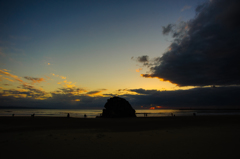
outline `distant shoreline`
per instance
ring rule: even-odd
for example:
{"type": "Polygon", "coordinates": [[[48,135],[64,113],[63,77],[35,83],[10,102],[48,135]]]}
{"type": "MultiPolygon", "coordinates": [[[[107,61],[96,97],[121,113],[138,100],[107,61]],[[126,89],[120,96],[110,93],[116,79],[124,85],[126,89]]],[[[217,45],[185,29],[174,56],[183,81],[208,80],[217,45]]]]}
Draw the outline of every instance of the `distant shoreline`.
{"type": "MultiPolygon", "coordinates": [[[[0,109],[53,109],[68,110],[93,110],[91,109],[101,110],[105,108],[86,108],[88,109],[84,108],[49,108],[45,107],[47,108],[39,107],[18,107],[12,106],[14,107],[0,107],[0,109]]],[[[172,110],[170,109],[175,110],[240,110],[240,108],[229,108],[231,109],[223,108],[218,108],[214,109],[212,108],[208,109],[204,108],[198,108],[194,109],[190,108],[158,108],[154,110],[172,110]]],[[[134,109],[137,110],[152,110],[150,109],[138,108],[140,109],[134,109]]]]}

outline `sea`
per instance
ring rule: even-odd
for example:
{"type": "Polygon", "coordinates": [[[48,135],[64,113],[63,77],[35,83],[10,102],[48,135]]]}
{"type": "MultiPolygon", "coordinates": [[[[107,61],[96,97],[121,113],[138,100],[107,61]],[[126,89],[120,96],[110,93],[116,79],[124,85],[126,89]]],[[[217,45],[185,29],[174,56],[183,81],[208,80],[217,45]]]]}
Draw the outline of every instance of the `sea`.
{"type": "MultiPolygon", "coordinates": [[[[101,112],[102,114],[102,109],[0,109],[0,116],[14,116],[23,116],[21,117],[27,116],[31,116],[33,113],[35,116],[44,117],[67,117],[67,116],[69,112],[70,117],[79,118],[84,118],[85,113],[87,118],[96,118],[96,116],[100,116],[101,112]]],[[[220,109],[212,110],[189,110],[169,109],[157,109],[153,110],[149,109],[136,109],[136,116],[139,117],[157,117],[178,116],[191,116],[195,113],[196,116],[217,115],[240,115],[240,110],[236,109],[236,110],[225,110],[220,109]],[[147,116],[144,116],[144,113],[147,113],[147,116]]]]}

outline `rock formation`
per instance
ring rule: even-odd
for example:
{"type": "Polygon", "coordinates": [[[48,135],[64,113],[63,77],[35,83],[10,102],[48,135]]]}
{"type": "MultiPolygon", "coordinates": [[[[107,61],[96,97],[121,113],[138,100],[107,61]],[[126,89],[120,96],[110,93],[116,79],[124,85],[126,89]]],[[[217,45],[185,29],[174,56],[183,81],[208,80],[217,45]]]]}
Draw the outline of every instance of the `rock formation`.
{"type": "Polygon", "coordinates": [[[111,118],[118,117],[136,117],[135,112],[135,111],[132,107],[128,101],[123,98],[117,97],[113,97],[109,99],[108,98],[107,102],[104,107],[107,109],[103,109],[102,117],[113,117],[111,118]]]}

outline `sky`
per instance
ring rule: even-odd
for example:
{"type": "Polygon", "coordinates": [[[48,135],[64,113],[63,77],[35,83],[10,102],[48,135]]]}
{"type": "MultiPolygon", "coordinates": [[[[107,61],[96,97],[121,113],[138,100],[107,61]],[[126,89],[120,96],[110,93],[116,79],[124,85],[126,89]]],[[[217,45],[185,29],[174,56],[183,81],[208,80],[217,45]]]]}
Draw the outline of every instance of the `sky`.
{"type": "Polygon", "coordinates": [[[134,108],[188,108],[192,107],[211,108],[238,108],[240,103],[237,96],[240,91],[239,86],[239,43],[239,15],[238,7],[240,3],[236,0],[127,0],[71,0],[67,1],[39,0],[34,1],[22,0],[0,0],[0,107],[59,108],[102,108],[108,99],[116,95],[127,99],[134,108]]]}

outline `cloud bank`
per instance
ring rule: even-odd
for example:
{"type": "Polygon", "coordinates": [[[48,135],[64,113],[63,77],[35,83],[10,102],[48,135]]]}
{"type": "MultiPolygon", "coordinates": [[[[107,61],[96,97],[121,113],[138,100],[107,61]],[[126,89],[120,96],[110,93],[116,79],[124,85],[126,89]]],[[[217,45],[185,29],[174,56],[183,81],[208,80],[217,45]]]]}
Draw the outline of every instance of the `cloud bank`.
{"type": "MultiPolygon", "coordinates": [[[[196,14],[195,18],[187,22],[182,22],[178,24],[170,24],[163,28],[163,34],[171,34],[174,39],[167,52],[161,57],[155,59],[155,64],[150,64],[150,73],[141,75],[144,77],[149,78],[157,78],[177,84],[179,86],[196,86],[219,85],[240,85],[240,64],[238,60],[240,56],[239,52],[240,48],[240,11],[238,7],[240,4],[240,0],[212,0],[201,5],[196,8],[196,14]]],[[[138,57],[138,61],[146,64],[146,56],[138,57]]]]}
{"type": "Polygon", "coordinates": [[[140,94],[136,95],[128,95],[125,97],[129,99],[131,104],[136,107],[142,106],[146,107],[155,106],[160,106],[164,108],[211,108],[215,109],[218,108],[239,108],[240,102],[238,98],[240,91],[240,87],[234,87],[230,86],[232,87],[218,87],[196,88],[188,90],[163,91],[154,90],[136,89],[132,89],[129,91],[135,92],[140,94]]]}
{"type": "MultiPolygon", "coordinates": [[[[176,109],[181,108],[187,108],[196,109],[200,108],[211,109],[232,109],[239,108],[240,102],[238,98],[240,93],[240,87],[227,86],[229,87],[216,87],[196,88],[188,90],[162,91],[156,90],[134,89],[128,89],[125,94],[120,95],[120,97],[126,98],[135,109],[156,107],[154,108],[166,108],[170,109],[172,108],[176,109]]],[[[96,108],[103,109],[104,105],[111,96],[114,96],[111,94],[102,96],[94,94],[99,92],[97,91],[93,91],[87,92],[86,90],[78,88],[63,88],[58,90],[54,92],[47,93],[29,86],[23,86],[24,89],[15,90],[13,89],[0,92],[0,107],[13,107],[44,108],[59,108],[80,109],[84,108],[87,109],[96,108]]]]}

